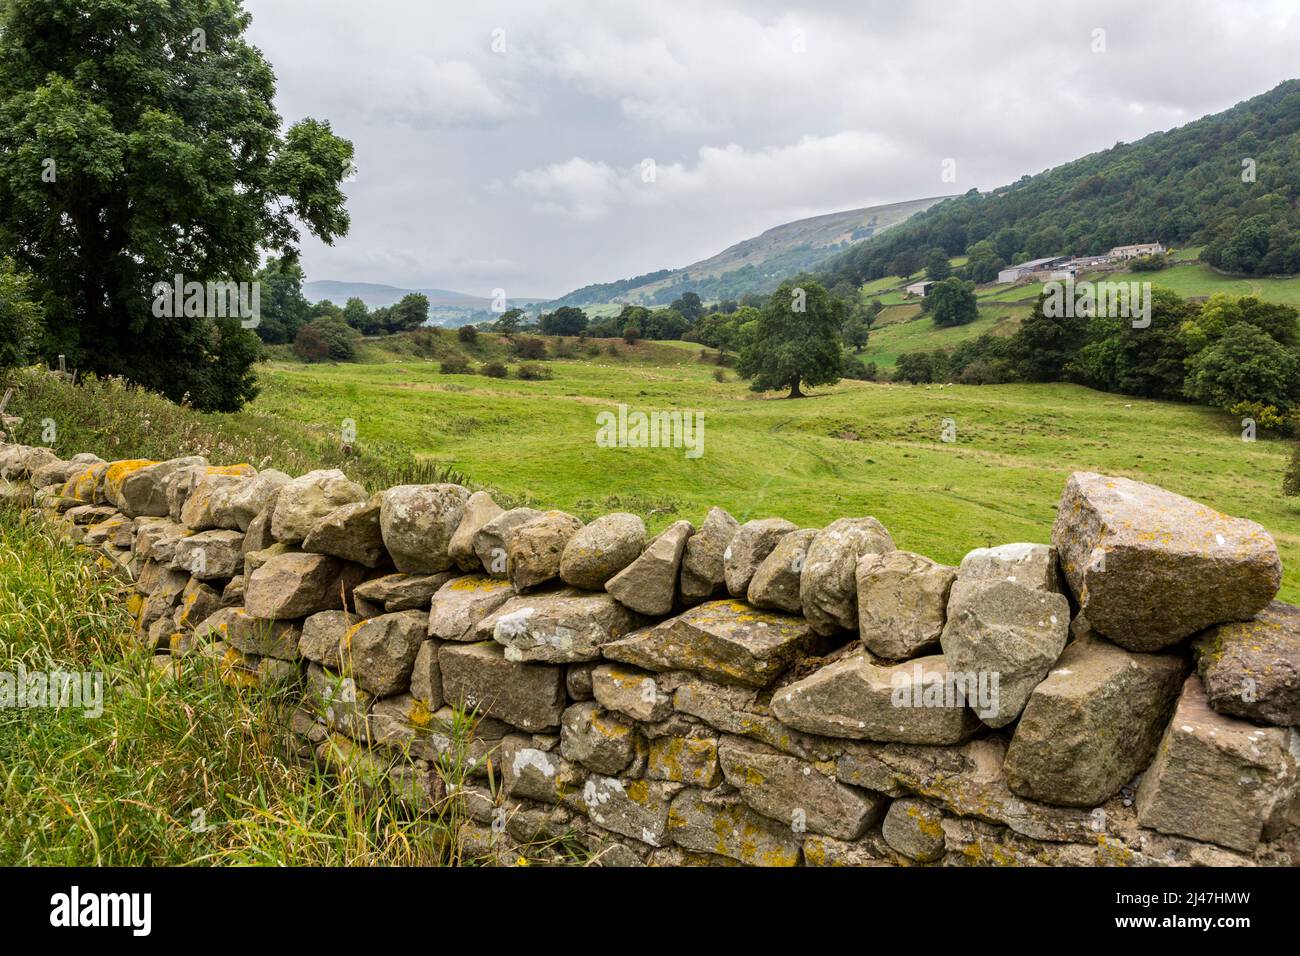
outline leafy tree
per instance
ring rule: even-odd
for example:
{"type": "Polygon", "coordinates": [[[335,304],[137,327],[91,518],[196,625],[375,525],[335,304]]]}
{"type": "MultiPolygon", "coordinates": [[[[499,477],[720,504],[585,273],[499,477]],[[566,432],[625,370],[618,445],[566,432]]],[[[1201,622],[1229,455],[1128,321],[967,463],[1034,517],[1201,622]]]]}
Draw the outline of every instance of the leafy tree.
{"type": "Polygon", "coordinates": [[[294,344],[295,352],[306,361],[322,361],[327,358],[334,361],[354,361],[356,356],[356,342],[359,336],[356,330],[350,327],[341,316],[328,313],[315,319],[300,329],[294,344]],[[321,347],[325,351],[323,356],[318,354],[321,347]]]}
{"type": "Polygon", "coordinates": [[[797,287],[793,281],[785,281],[769,298],[757,319],[753,336],[743,348],[737,367],[738,373],[751,380],[750,388],[755,391],[789,390],[788,398],[802,397],[801,383],[811,386],[835,383],[841,377],[842,357],[840,335],[844,317],[843,300],[832,299],[820,283],[812,282],[797,287]]]}
{"type": "Polygon", "coordinates": [[[978,318],[978,305],[973,283],[953,277],[935,283],[929,290],[923,302],[923,311],[931,314],[935,327],[947,327],[967,324],[978,318]]]}
{"type": "Polygon", "coordinates": [[[926,263],[926,276],[928,280],[938,282],[948,279],[952,274],[948,254],[941,248],[934,248],[927,254],[926,263]]]}
{"type": "Polygon", "coordinates": [[[330,316],[343,320],[343,310],[329,299],[323,299],[312,306],[309,314],[312,320],[325,316],[330,316]]]}
{"type": "Polygon", "coordinates": [[[623,338],[626,344],[633,344],[642,337],[641,329],[634,325],[628,325],[623,331],[623,338]]]}
{"type": "Polygon", "coordinates": [[[1053,311],[1066,311],[1047,308],[1050,298],[1041,294],[1033,313],[1026,318],[1011,340],[1009,347],[1012,360],[1021,378],[1036,382],[1062,381],[1067,367],[1088,339],[1088,320],[1084,317],[1047,314],[1053,311]]]}
{"type": "Polygon", "coordinates": [[[252,281],[263,251],[293,255],[300,239],[298,223],[326,242],[346,233],[349,225],[340,184],[354,151],[323,122],[305,119],[285,131],[274,107],[274,75],[259,50],[243,38],[251,18],[234,0],[104,0],[7,0],[0,4],[0,251],[37,276],[47,308],[47,349],[59,348],[82,370],[122,375],[176,399],[187,394],[197,408],[237,408],[255,392],[250,368],[260,349],[256,336],[228,319],[153,314],[154,285],[182,276],[185,282],[252,281]]]}
{"type": "Polygon", "coordinates": [[[270,257],[255,278],[260,284],[260,320],[255,331],[263,341],[274,344],[293,342],[300,327],[310,319],[312,308],[302,293],[304,274],[298,262],[288,258],[270,257]]]}
{"type": "Polygon", "coordinates": [[[575,336],[586,330],[588,323],[588,317],[581,309],[571,306],[562,306],[553,312],[542,315],[540,323],[540,329],[543,334],[561,336],[575,336]]]}
{"type": "Polygon", "coordinates": [[[362,331],[367,327],[369,318],[369,310],[364,301],[358,297],[350,297],[345,304],[343,311],[343,317],[347,324],[358,331],[362,331]]]}
{"type": "Polygon", "coordinates": [[[461,343],[471,345],[477,341],[478,330],[472,325],[462,325],[458,330],[458,339],[461,343]]]}
{"type": "Polygon", "coordinates": [[[901,353],[896,360],[893,378],[897,381],[908,382],[914,384],[925,384],[933,381],[933,370],[931,354],[927,352],[901,353]]]}
{"type": "Polygon", "coordinates": [[[392,307],[386,321],[387,330],[391,333],[396,333],[418,329],[428,323],[429,313],[429,300],[423,293],[408,293],[397,304],[392,307]]]}
{"type": "Polygon", "coordinates": [[[966,277],[978,284],[988,283],[996,280],[999,273],[1006,265],[1006,261],[999,253],[993,241],[988,238],[973,244],[968,251],[968,261],[966,267],[966,277]]]}
{"type": "Polygon", "coordinates": [[[1175,399],[1184,397],[1183,386],[1187,348],[1180,334],[1181,325],[1195,315],[1197,308],[1167,289],[1157,288],[1151,292],[1151,319],[1149,327],[1133,328],[1133,318],[1118,316],[1097,316],[1088,322],[1088,341],[1080,350],[1068,371],[1069,376],[1101,390],[1152,398],[1175,399]]]}
{"type": "Polygon", "coordinates": [[[1187,396],[1206,404],[1226,410],[1241,402],[1255,402],[1285,410],[1293,408],[1300,399],[1300,355],[1252,325],[1241,323],[1231,326],[1217,343],[1203,350],[1190,360],[1186,383],[1187,396]]]}
{"type": "Polygon", "coordinates": [[[847,322],[844,328],[844,339],[847,344],[853,347],[855,353],[861,353],[869,340],[869,326],[862,316],[856,315],[847,322]]]}
{"type": "Polygon", "coordinates": [[[694,325],[704,314],[705,310],[699,295],[694,292],[685,292],[668,306],[677,313],[690,325],[694,325]]]}
{"type": "Polygon", "coordinates": [[[680,339],[684,333],[690,329],[690,323],[673,308],[655,310],[647,316],[641,330],[646,339],[663,341],[680,339]]]}
{"type": "Polygon", "coordinates": [[[502,314],[493,324],[494,330],[507,334],[517,333],[526,314],[519,308],[512,308],[502,314]]]}
{"type": "Polygon", "coordinates": [[[0,370],[26,364],[32,360],[40,343],[43,326],[41,309],[33,297],[31,277],[18,271],[12,259],[0,259],[0,370]]]}

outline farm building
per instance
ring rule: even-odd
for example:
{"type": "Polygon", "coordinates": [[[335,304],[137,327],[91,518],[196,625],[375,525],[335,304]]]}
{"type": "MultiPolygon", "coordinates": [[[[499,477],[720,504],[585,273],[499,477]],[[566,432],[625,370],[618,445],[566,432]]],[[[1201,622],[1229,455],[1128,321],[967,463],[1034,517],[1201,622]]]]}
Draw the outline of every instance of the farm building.
{"type": "Polygon", "coordinates": [[[1159,241],[1150,243],[1141,243],[1114,247],[1110,252],[1110,258],[1125,260],[1152,255],[1163,254],[1168,250],[1159,241]]]}
{"type": "Polygon", "coordinates": [[[1032,275],[1039,273],[1049,273],[1064,266],[1072,260],[1070,256],[1058,256],[1032,260],[1011,266],[999,272],[997,282],[1002,283],[1013,283],[1032,275]]]}
{"type": "Polygon", "coordinates": [[[935,282],[927,280],[914,283],[905,287],[906,294],[910,296],[915,296],[923,298],[927,295],[929,289],[935,282]]]}

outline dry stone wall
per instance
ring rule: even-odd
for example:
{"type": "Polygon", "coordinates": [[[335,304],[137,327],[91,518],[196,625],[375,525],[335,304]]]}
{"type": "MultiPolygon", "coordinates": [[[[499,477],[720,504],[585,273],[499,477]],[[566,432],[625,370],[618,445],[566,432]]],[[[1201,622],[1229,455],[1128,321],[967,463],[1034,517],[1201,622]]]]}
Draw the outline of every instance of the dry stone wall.
{"type": "Polygon", "coordinates": [[[1282,566],[1267,531],[1151,485],[1084,472],[1068,479],[1050,542],[973,550],[956,568],[901,550],[874,517],[842,518],[815,529],[773,517],[741,523],[718,507],[649,539],[640,517],[614,513],[585,524],[565,512],[499,508],[489,495],[453,485],[400,486],[371,495],[336,470],[293,476],[188,458],[164,462],[58,458],[47,449],[0,445],[0,497],[27,503],[131,582],[136,634],[164,673],[211,660],[234,686],[291,681],[302,691],[291,725],[302,756],[370,777],[418,807],[446,797],[439,768],[460,761],[472,844],[497,855],[539,840],[573,839],[607,865],[1235,865],[1300,863],[1300,610],[1276,601],[1282,566]]]}

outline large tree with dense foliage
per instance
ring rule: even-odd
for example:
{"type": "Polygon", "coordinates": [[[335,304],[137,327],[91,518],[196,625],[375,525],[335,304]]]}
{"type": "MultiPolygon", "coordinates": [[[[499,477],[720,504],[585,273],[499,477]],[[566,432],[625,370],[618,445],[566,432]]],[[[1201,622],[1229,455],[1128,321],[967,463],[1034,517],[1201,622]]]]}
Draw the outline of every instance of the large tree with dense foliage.
{"type": "Polygon", "coordinates": [[[841,331],[844,319],[843,300],[833,299],[821,284],[813,282],[799,285],[787,280],[769,297],[742,349],[737,367],[739,373],[750,380],[750,388],[755,391],[787,390],[790,398],[802,397],[801,384],[812,386],[835,383],[841,378],[842,360],[841,331]]]}
{"type": "Polygon", "coordinates": [[[312,307],[303,294],[304,273],[298,262],[287,258],[270,257],[255,278],[260,284],[260,320],[255,331],[264,342],[276,344],[293,342],[299,329],[310,319],[312,307]]]}
{"type": "Polygon", "coordinates": [[[930,287],[923,302],[923,311],[931,316],[936,327],[948,327],[967,324],[978,318],[978,304],[973,284],[953,277],[936,282],[930,287]]]}
{"type": "Polygon", "coordinates": [[[248,366],[260,346],[238,320],[158,315],[152,307],[156,283],[251,281],[264,252],[294,255],[302,226],[328,243],[346,232],[349,224],[340,187],[353,147],[332,133],[328,124],[307,118],[285,131],[273,105],[275,82],[271,67],[244,36],[250,17],[235,0],[0,0],[0,255],[8,255],[37,277],[48,309],[45,352],[63,352],[80,369],[116,374],[205,408],[236,408],[255,392],[248,366]]]}
{"type": "Polygon", "coordinates": [[[1248,402],[1288,411],[1300,401],[1300,354],[1285,346],[1253,325],[1239,322],[1231,326],[1215,344],[1203,350],[1189,360],[1185,388],[1188,397],[1214,407],[1229,410],[1239,403],[1248,402]]]}

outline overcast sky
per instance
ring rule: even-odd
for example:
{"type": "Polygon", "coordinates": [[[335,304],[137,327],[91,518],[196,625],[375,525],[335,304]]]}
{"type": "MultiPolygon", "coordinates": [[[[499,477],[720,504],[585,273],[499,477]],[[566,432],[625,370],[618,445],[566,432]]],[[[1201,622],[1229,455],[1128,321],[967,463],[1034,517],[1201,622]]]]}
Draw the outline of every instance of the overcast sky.
{"type": "Polygon", "coordinates": [[[252,39],[266,54],[278,78],[278,108],[288,124],[308,115],[327,120],[356,146],[357,177],[346,186],[353,229],[332,248],[308,237],[303,248],[306,277],[444,288],[483,295],[500,286],[511,296],[557,296],[584,284],[688,264],[783,221],[855,207],[995,187],[1093,151],[1216,112],[1300,74],[1300,6],[1294,0],[1229,2],[1127,0],[954,2],[828,2],[800,4],[731,0],[447,2],[432,0],[249,0],[252,39]],[[945,159],[955,160],[956,183],[941,179],[945,159]]]}

